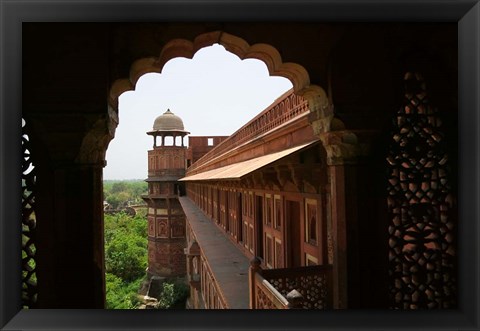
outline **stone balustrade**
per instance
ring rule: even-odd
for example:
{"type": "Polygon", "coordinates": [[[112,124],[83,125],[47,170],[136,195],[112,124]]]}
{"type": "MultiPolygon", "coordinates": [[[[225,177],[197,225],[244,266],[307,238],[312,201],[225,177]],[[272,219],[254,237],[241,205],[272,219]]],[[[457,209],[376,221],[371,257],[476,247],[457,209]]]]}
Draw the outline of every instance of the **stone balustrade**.
{"type": "Polygon", "coordinates": [[[328,265],[273,269],[261,269],[259,258],[254,258],[251,262],[249,273],[250,289],[250,309],[333,309],[332,265],[328,265]]]}

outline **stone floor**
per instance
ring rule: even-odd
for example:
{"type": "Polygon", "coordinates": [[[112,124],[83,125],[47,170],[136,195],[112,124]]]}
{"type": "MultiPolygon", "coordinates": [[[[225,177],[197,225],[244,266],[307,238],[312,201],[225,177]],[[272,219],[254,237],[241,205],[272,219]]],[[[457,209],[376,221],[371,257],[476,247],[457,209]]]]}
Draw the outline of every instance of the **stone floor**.
{"type": "Polygon", "coordinates": [[[230,309],[249,309],[249,291],[248,276],[249,260],[243,254],[217,226],[213,223],[211,219],[207,216],[187,197],[180,197],[179,199],[185,213],[188,221],[195,234],[198,243],[221,289],[223,295],[230,309]]]}

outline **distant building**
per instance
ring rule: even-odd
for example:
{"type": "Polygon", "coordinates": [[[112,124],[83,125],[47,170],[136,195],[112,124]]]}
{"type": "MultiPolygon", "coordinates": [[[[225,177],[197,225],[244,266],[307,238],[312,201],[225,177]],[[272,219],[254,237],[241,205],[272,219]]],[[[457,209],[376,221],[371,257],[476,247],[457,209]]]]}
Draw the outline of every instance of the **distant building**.
{"type": "Polygon", "coordinates": [[[185,275],[186,270],[184,250],[185,246],[185,216],[178,200],[179,196],[183,190],[183,184],[178,184],[177,180],[185,176],[186,149],[183,139],[189,133],[184,128],[182,120],[168,109],[164,114],[156,118],[153,127],[147,134],[153,136],[153,149],[148,152],[148,195],[142,197],[148,205],[148,276],[168,277],[185,275]]]}
{"type": "Polygon", "coordinates": [[[187,152],[187,168],[191,166],[193,163],[197,162],[200,158],[211,150],[224,140],[228,138],[228,136],[189,136],[189,140],[187,152]]]}

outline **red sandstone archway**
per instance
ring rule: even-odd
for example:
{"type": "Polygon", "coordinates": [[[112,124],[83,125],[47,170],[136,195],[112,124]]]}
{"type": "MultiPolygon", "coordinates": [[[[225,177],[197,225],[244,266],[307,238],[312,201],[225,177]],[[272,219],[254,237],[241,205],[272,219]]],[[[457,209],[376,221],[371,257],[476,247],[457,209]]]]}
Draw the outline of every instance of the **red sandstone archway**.
{"type": "MultiPolygon", "coordinates": [[[[308,103],[310,111],[316,114],[314,128],[317,134],[330,131],[330,124],[333,117],[333,110],[326,93],[322,87],[310,84],[310,78],[305,68],[297,63],[283,62],[277,49],[270,45],[261,43],[250,45],[242,38],[220,31],[216,31],[198,35],[193,42],[183,39],[173,39],[163,47],[158,57],[150,57],[137,60],[131,65],[129,78],[115,80],[111,88],[108,101],[109,109],[117,113],[119,96],[124,92],[135,90],[136,83],[141,76],[147,73],[161,73],[164,65],[170,60],[176,57],[183,57],[191,59],[199,49],[216,44],[224,46],[226,50],[236,55],[241,59],[253,58],[263,61],[266,65],[270,76],[279,76],[289,79],[292,83],[295,94],[303,97],[308,103]]],[[[118,123],[118,118],[114,117],[118,123]]]]}
{"type": "MultiPolygon", "coordinates": [[[[327,155],[326,162],[330,168],[329,172],[335,186],[345,182],[343,170],[338,173],[334,170],[337,166],[342,169],[344,164],[354,162],[360,151],[356,135],[345,128],[344,124],[339,119],[334,119],[333,106],[324,89],[317,85],[310,84],[309,74],[305,68],[297,63],[283,62],[278,50],[271,45],[261,43],[250,45],[243,39],[223,32],[219,31],[198,35],[193,42],[183,39],[174,39],[167,43],[161,51],[159,56],[139,59],[130,66],[130,77],[116,80],[111,87],[108,100],[110,117],[112,120],[110,129],[118,124],[118,108],[119,96],[126,91],[134,91],[139,78],[146,73],[161,73],[164,65],[170,60],[176,57],[183,57],[191,59],[199,49],[216,44],[220,44],[228,51],[236,55],[241,59],[257,59],[262,61],[266,64],[269,74],[273,76],[280,76],[290,80],[295,94],[302,97],[307,102],[310,113],[309,120],[315,135],[319,137],[327,155]]],[[[347,261],[345,256],[339,257],[339,252],[345,248],[346,233],[340,231],[332,241],[342,243],[334,247],[336,263],[333,272],[337,280],[334,285],[336,300],[335,307],[346,308],[346,289],[344,285],[346,281],[346,269],[347,261]]],[[[346,203],[343,196],[339,199],[334,199],[332,210],[338,215],[346,210],[346,203]]],[[[331,188],[336,192],[345,188],[335,187],[331,188]]]]}

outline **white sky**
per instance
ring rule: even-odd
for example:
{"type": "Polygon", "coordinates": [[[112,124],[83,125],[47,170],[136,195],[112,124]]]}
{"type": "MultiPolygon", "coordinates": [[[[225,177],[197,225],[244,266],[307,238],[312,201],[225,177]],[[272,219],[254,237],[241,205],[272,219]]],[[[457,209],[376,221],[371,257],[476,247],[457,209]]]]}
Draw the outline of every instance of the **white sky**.
{"type": "MultiPolygon", "coordinates": [[[[199,50],[192,59],[175,58],[166,63],[161,74],[153,73],[146,74],[140,78],[136,85],[136,90],[123,93],[119,100],[119,124],[116,130],[115,137],[110,143],[106,155],[107,165],[104,169],[104,179],[145,179],[147,175],[147,151],[153,148],[153,137],[145,134],[152,129],[155,118],[161,115],[168,109],[183,120],[185,128],[192,136],[223,135],[230,135],[268,106],[278,97],[292,87],[291,81],[282,77],[270,77],[266,66],[263,62],[253,59],[240,60],[237,56],[225,50],[223,46],[215,45],[199,50]]],[[[183,140],[188,145],[188,136],[183,140]]]]}

